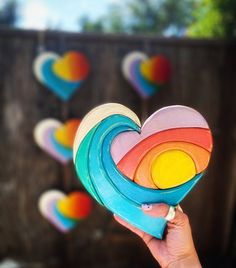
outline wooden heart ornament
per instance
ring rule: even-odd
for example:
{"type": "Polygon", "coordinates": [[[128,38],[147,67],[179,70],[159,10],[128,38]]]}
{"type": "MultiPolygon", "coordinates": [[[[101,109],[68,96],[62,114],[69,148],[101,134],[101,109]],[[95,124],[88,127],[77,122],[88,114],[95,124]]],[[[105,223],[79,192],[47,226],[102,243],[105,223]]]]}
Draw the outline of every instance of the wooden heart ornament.
{"type": "Polygon", "coordinates": [[[92,201],[90,197],[86,193],[77,191],[70,193],[67,197],[63,192],[56,190],[49,190],[40,196],[38,204],[39,210],[44,217],[60,231],[65,233],[69,231],[77,225],[79,221],[88,217],[91,212],[92,208],[92,201]]]}
{"type": "Polygon", "coordinates": [[[67,217],[73,219],[83,219],[87,217],[90,213],[92,208],[92,204],[91,199],[86,193],[82,192],[72,192],[66,197],[58,201],[57,207],[60,212],[67,217]]]}
{"type": "Polygon", "coordinates": [[[41,121],[35,126],[34,131],[34,138],[39,147],[45,151],[54,158],[63,164],[65,164],[72,159],[73,154],[72,149],[74,139],[76,131],[80,123],[80,119],[70,119],[64,124],[57,120],[49,118],[50,119],[45,119],[41,121]]]}
{"type": "Polygon", "coordinates": [[[165,218],[155,218],[144,214],[140,208],[142,204],[163,202],[175,206],[185,197],[201,178],[208,165],[212,149],[212,137],[211,132],[206,121],[198,112],[191,108],[183,106],[169,106],[157,111],[145,121],[142,127],[136,114],[123,105],[111,103],[96,107],[83,119],[77,131],[73,146],[74,162],[78,176],[89,193],[101,204],[105,206],[111,211],[138,228],[158,238],[162,238],[166,223],[165,218]]]}
{"type": "Polygon", "coordinates": [[[71,98],[78,88],[80,88],[83,82],[88,76],[90,69],[90,65],[88,60],[85,55],[79,52],[73,51],[68,51],[61,57],[53,52],[44,52],[37,56],[33,63],[33,67],[34,73],[37,79],[50,90],[54,93],[60,98],[64,101],[66,101],[71,98]]]}
{"type": "Polygon", "coordinates": [[[145,54],[141,52],[135,51],[127,54],[124,58],[122,62],[122,71],[124,76],[131,84],[140,96],[141,98],[146,99],[153,95],[156,92],[165,84],[167,83],[170,78],[171,69],[170,64],[167,58],[162,55],[157,55],[150,58],[145,54]]]}

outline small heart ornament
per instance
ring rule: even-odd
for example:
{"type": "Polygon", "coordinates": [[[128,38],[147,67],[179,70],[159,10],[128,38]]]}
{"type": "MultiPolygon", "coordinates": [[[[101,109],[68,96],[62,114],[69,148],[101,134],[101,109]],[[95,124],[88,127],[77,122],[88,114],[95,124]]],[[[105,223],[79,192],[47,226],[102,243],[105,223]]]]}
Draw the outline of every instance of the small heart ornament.
{"type": "Polygon", "coordinates": [[[77,174],[79,178],[87,190],[98,202],[106,207],[111,211],[136,227],[151,235],[161,239],[166,225],[166,220],[162,218],[155,218],[142,213],[141,204],[165,203],[175,206],[185,197],[201,178],[207,168],[210,158],[213,144],[211,132],[205,119],[195,109],[178,105],[162,108],[148,118],[142,127],[136,114],[123,105],[111,103],[96,107],[83,119],[77,131],[73,146],[74,162],[77,174]]]}
{"type": "Polygon", "coordinates": [[[34,131],[34,137],[35,141],[41,149],[45,151],[54,158],[63,164],[65,164],[72,159],[73,153],[72,148],[75,135],[77,129],[80,123],[80,119],[73,119],[69,120],[64,124],[57,120],[48,118],[50,119],[45,119],[41,121],[35,126],[34,131]]]}
{"type": "Polygon", "coordinates": [[[49,190],[41,195],[39,199],[38,206],[40,213],[53,225],[60,231],[64,233],[68,232],[77,225],[79,221],[88,217],[91,212],[92,208],[92,201],[90,197],[86,193],[77,191],[70,193],[67,197],[63,192],[56,190],[49,190]]]}
{"type": "Polygon", "coordinates": [[[59,200],[57,207],[60,212],[67,217],[71,219],[83,219],[87,217],[90,213],[92,208],[92,204],[91,199],[86,193],[82,192],[73,192],[63,199],[59,200]]]}
{"type": "Polygon", "coordinates": [[[90,65],[88,60],[84,54],[74,51],[68,51],[61,57],[57,54],[53,52],[44,52],[37,56],[33,64],[33,70],[36,77],[40,82],[55,94],[61,99],[65,101],[69,100],[79,87],[80,88],[84,80],[88,77],[90,70],[90,65]]]}
{"type": "Polygon", "coordinates": [[[127,54],[124,58],[122,62],[122,71],[124,76],[131,84],[136,91],[140,96],[141,98],[146,99],[148,98],[158,91],[162,86],[168,82],[170,78],[171,70],[170,64],[167,58],[161,55],[154,56],[150,58],[144,53],[136,51],[134,51],[127,54]]]}

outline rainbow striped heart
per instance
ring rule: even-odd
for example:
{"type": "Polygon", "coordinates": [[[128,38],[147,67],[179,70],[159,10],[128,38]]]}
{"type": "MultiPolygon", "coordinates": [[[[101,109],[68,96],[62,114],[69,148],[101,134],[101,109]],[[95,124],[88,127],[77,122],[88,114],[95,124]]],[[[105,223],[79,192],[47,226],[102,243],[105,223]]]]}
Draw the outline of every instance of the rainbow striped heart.
{"type": "Polygon", "coordinates": [[[72,151],[73,143],[76,131],[80,123],[80,119],[70,119],[64,124],[55,119],[49,118],[41,121],[35,126],[34,131],[34,137],[35,141],[40,148],[45,151],[54,158],[63,164],[65,164],[72,159],[73,153],[72,151]]]}
{"type": "Polygon", "coordinates": [[[146,232],[158,238],[162,238],[166,223],[165,218],[155,218],[145,215],[139,207],[143,204],[164,202],[170,205],[177,205],[189,192],[201,178],[208,165],[212,149],[212,135],[207,123],[199,113],[191,108],[183,106],[169,106],[157,111],[145,121],[142,127],[138,118],[133,112],[123,105],[111,103],[99,106],[86,115],[78,128],[74,142],[73,150],[75,167],[79,178],[89,193],[101,204],[120,217],[146,232]]]}
{"type": "Polygon", "coordinates": [[[81,85],[83,81],[87,78],[90,70],[90,66],[87,58],[81,53],[74,51],[68,51],[61,57],[53,52],[44,52],[37,56],[33,63],[33,67],[34,73],[37,79],[50,90],[54,93],[61,99],[65,101],[69,100],[76,91],[81,85]]]}
{"type": "Polygon", "coordinates": [[[124,58],[122,62],[122,71],[124,76],[131,84],[136,91],[140,96],[141,98],[146,99],[148,98],[158,91],[163,85],[167,83],[170,78],[171,69],[170,64],[167,58],[162,55],[157,55],[150,58],[145,54],[137,51],[134,51],[127,54],[124,58]]]}
{"type": "Polygon", "coordinates": [[[67,196],[62,192],[58,190],[50,190],[43,193],[40,197],[38,203],[38,207],[41,214],[52,224],[60,231],[64,233],[69,231],[77,225],[79,221],[84,219],[88,217],[91,212],[92,208],[92,201],[89,195],[83,192],[75,191],[77,192],[72,192],[67,196]]]}

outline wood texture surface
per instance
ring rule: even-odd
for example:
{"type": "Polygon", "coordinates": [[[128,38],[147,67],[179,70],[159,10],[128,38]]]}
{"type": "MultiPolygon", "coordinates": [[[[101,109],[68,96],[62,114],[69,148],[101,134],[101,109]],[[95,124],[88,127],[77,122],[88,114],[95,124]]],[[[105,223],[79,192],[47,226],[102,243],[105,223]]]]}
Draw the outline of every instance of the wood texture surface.
{"type": "Polygon", "coordinates": [[[214,133],[214,151],[208,172],[181,205],[189,216],[198,250],[203,254],[227,254],[232,237],[232,223],[235,206],[235,171],[236,83],[236,44],[230,41],[213,40],[161,39],[144,36],[121,36],[85,35],[54,32],[46,32],[43,36],[38,32],[31,31],[0,30],[0,155],[1,163],[0,178],[0,258],[13,257],[26,262],[44,263],[46,267],[131,267],[152,267],[153,261],[150,255],[140,240],[113,221],[111,214],[95,204],[92,216],[67,235],[60,234],[38,213],[37,200],[42,192],[54,188],[67,192],[83,188],[76,178],[72,163],[64,167],[58,163],[35,145],[32,133],[34,127],[41,119],[52,117],[63,121],[73,117],[82,117],[94,106],[107,102],[118,102],[126,105],[144,118],[163,106],[174,104],[188,105],[198,110],[207,120],[214,133]],[[72,49],[85,53],[90,60],[92,69],[90,77],[69,102],[63,103],[54,95],[37,82],[32,73],[32,62],[41,48],[60,53],[72,49]],[[154,96],[146,103],[142,102],[136,93],[122,76],[120,65],[124,55],[133,50],[139,50],[151,55],[162,53],[169,58],[172,65],[172,77],[169,85],[154,96]]]}

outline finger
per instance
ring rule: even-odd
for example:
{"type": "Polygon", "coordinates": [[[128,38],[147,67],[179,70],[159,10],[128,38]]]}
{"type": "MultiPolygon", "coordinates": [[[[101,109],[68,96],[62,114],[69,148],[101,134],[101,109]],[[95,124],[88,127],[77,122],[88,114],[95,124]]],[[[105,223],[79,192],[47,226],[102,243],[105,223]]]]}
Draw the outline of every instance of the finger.
{"type": "Polygon", "coordinates": [[[141,230],[133,226],[127,222],[122,219],[118,216],[114,214],[114,217],[116,221],[122,225],[136,234],[140,237],[142,238],[144,234],[145,233],[141,230]]]}
{"type": "Polygon", "coordinates": [[[159,204],[145,204],[141,206],[142,209],[144,213],[154,217],[163,217],[163,218],[167,215],[169,210],[169,206],[167,204],[161,203],[159,204]]]}
{"type": "Polygon", "coordinates": [[[178,226],[185,226],[189,225],[189,220],[187,215],[180,210],[178,208],[175,212],[175,217],[170,221],[168,221],[172,224],[174,224],[178,226]]]}
{"type": "MultiPolygon", "coordinates": [[[[154,204],[142,205],[142,209],[144,213],[154,217],[160,217],[164,218],[168,215],[169,209],[170,208],[167,204],[161,203],[159,204],[154,204]]],[[[188,219],[187,215],[183,213],[181,208],[177,208],[175,212],[175,217],[168,222],[178,225],[188,224],[188,219]]]]}

